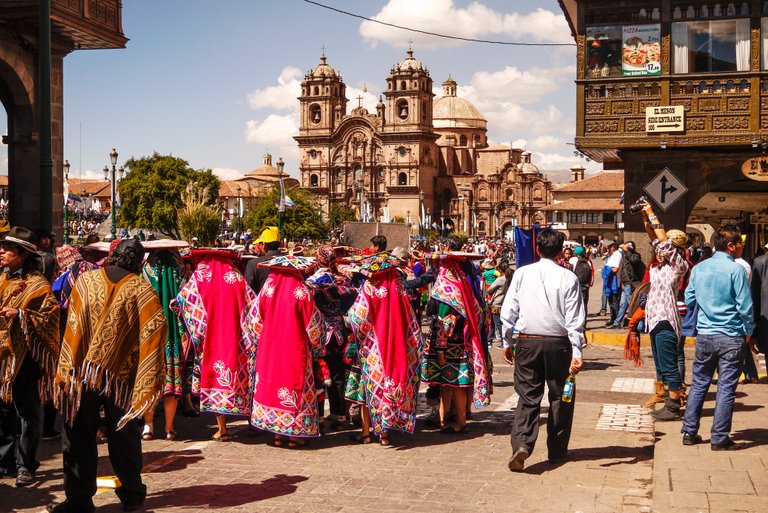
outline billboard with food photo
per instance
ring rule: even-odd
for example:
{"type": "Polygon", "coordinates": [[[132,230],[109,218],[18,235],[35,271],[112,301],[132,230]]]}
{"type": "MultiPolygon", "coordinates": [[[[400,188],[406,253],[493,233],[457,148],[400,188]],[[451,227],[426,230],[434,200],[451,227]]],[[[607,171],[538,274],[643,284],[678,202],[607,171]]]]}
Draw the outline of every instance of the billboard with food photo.
{"type": "Polygon", "coordinates": [[[660,24],[651,24],[649,25],[629,25],[623,27],[622,76],[640,76],[661,75],[660,38],[660,24]]]}

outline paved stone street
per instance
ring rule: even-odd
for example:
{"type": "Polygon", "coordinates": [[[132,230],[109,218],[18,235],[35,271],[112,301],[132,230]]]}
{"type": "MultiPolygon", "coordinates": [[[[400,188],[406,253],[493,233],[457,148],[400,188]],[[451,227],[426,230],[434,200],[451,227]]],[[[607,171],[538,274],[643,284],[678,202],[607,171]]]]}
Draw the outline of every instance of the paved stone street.
{"type": "MultiPolygon", "coordinates": [[[[735,438],[755,441],[754,446],[737,454],[712,453],[707,444],[695,448],[680,445],[679,423],[659,424],[654,438],[653,425],[646,412],[637,406],[652,388],[652,364],[637,369],[624,361],[621,348],[589,346],[584,372],[578,376],[576,416],[571,446],[575,460],[559,467],[546,463],[545,426],[524,474],[511,474],[505,466],[510,453],[508,426],[516,399],[511,381],[512,369],[501,360],[501,351],[494,348],[496,386],[493,405],[474,414],[470,434],[451,436],[421,428],[414,436],[394,435],[392,448],[351,443],[348,432],[335,433],[317,440],[305,449],[276,448],[269,444],[270,436],[249,437],[244,420],[233,424],[234,441],[227,443],[209,441],[214,429],[211,414],[195,420],[180,416],[176,425],[182,441],[170,442],[160,440],[145,442],[145,480],[149,488],[146,511],[192,511],[196,510],[280,512],[425,511],[477,512],[536,511],[610,512],[623,511],[760,511],[768,493],[766,413],[763,406],[768,398],[766,385],[740,385],[734,424],[735,438]]],[[[59,441],[42,443],[43,461],[38,485],[28,489],[14,489],[10,480],[1,481],[3,511],[39,512],[48,501],[63,497],[59,441]]],[[[104,489],[94,499],[102,512],[118,512],[119,504],[111,490],[104,489]]],[[[111,474],[105,445],[100,446],[100,474],[111,474]]],[[[706,417],[701,428],[706,441],[710,422],[706,417]]],[[[705,404],[705,415],[711,415],[712,402],[705,404]]]]}

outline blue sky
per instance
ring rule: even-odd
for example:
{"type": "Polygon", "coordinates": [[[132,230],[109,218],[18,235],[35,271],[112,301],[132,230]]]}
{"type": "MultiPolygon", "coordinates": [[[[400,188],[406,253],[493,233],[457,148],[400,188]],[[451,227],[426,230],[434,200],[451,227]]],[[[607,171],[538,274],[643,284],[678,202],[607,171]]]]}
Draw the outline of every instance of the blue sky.
{"type": "MultiPolygon", "coordinates": [[[[65,158],[71,162],[71,176],[100,177],[112,146],[118,148],[120,162],[156,152],[182,157],[195,168],[211,168],[222,178],[233,178],[261,165],[262,155],[267,151],[286,160],[286,170],[295,176],[298,151],[290,136],[295,135],[298,110],[298,86],[307,70],[317,65],[323,45],[330,64],[342,73],[350,98],[355,98],[366,84],[365,105],[372,110],[392,65],[403,59],[411,38],[416,57],[428,67],[438,92],[441,83],[450,73],[459,84],[459,95],[470,99],[489,120],[489,139],[494,143],[506,143],[532,150],[535,162],[544,171],[563,170],[579,162],[566,142],[572,142],[575,119],[575,47],[529,48],[448,41],[363,22],[299,0],[161,0],[132,0],[123,3],[123,30],[130,40],[124,50],[76,51],[65,58],[65,158]]],[[[421,29],[469,37],[511,41],[572,42],[556,0],[481,0],[474,2],[463,0],[320,0],[329,5],[371,17],[421,29]]]]}

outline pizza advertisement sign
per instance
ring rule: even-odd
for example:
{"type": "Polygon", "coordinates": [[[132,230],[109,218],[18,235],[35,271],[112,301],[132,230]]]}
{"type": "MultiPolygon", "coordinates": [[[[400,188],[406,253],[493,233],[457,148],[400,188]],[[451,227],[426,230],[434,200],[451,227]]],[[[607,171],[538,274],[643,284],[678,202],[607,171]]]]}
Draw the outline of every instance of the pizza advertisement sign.
{"type": "Polygon", "coordinates": [[[623,27],[622,48],[622,76],[652,76],[661,74],[661,63],[660,40],[661,31],[660,24],[651,24],[647,25],[629,25],[623,27]]]}

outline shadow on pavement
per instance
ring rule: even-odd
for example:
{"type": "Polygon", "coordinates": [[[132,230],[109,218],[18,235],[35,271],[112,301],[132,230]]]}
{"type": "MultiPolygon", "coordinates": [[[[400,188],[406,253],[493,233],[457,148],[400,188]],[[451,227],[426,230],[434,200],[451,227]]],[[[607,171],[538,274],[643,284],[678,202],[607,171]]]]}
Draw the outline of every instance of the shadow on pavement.
{"type": "Polygon", "coordinates": [[[144,465],[145,469],[150,468],[152,473],[161,473],[178,471],[196,463],[204,459],[200,450],[181,450],[177,451],[150,451],[144,452],[144,465]]]}
{"type": "Polygon", "coordinates": [[[565,462],[556,464],[545,461],[534,464],[524,470],[528,474],[540,475],[572,462],[606,460],[605,463],[601,463],[600,466],[608,468],[618,465],[632,465],[643,461],[647,461],[653,459],[653,447],[649,445],[645,447],[631,447],[611,446],[588,448],[582,448],[569,450],[570,459],[565,462]]]}
{"type": "Polygon", "coordinates": [[[296,484],[309,479],[305,476],[280,474],[259,483],[234,483],[222,485],[210,484],[205,484],[173,488],[154,494],[149,495],[144,505],[146,511],[162,511],[166,508],[177,507],[220,509],[242,506],[247,504],[294,493],[297,488],[296,484]]]}
{"type": "Polygon", "coordinates": [[[733,433],[735,438],[741,441],[749,442],[750,447],[765,445],[768,445],[768,428],[748,428],[733,433]]]}

